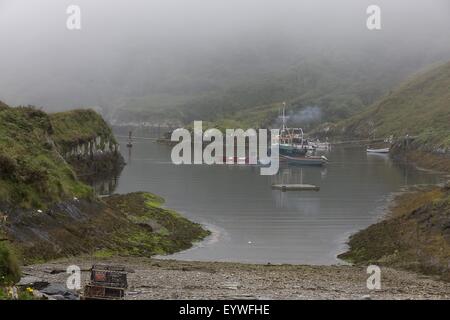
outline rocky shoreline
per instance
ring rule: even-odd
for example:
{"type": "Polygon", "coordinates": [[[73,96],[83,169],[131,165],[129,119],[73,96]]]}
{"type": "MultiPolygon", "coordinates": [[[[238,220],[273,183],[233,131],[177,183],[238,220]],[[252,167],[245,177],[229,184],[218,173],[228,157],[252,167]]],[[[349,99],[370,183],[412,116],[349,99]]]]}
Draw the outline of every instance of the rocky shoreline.
{"type": "MultiPolygon", "coordinates": [[[[172,253],[190,248],[192,243],[200,240],[209,235],[208,231],[203,229],[201,225],[191,222],[174,211],[160,207],[165,200],[151,193],[137,192],[123,195],[114,195],[98,200],[75,199],[57,204],[45,210],[28,210],[16,208],[8,208],[9,218],[6,223],[0,225],[0,229],[9,241],[20,254],[23,263],[27,264],[69,256],[75,256],[85,254],[91,254],[103,257],[116,255],[149,256],[172,253]]],[[[0,204],[0,210],[4,209],[0,204]]]]}
{"type": "MultiPolygon", "coordinates": [[[[103,263],[115,265],[122,265],[135,272],[129,274],[129,288],[124,299],[136,300],[141,299],[450,299],[450,284],[443,275],[448,274],[445,264],[445,256],[438,261],[432,257],[442,257],[439,253],[441,241],[430,252],[430,246],[424,246],[407,236],[411,226],[409,214],[417,217],[418,208],[435,208],[437,199],[446,199],[448,186],[427,186],[408,190],[397,195],[392,202],[390,211],[382,221],[356,233],[350,240],[350,250],[339,257],[355,264],[351,266],[338,265],[328,266],[284,265],[267,265],[215,262],[200,262],[165,260],[145,258],[138,254],[134,257],[125,252],[125,256],[118,251],[101,251],[91,255],[84,255],[25,266],[22,271],[25,280],[32,278],[46,284],[44,292],[36,291],[37,297],[47,299],[79,299],[81,292],[69,292],[63,290],[68,275],[65,271],[69,265],[77,265],[81,268],[83,285],[88,281],[90,267],[95,263],[103,263]],[[365,268],[370,264],[380,265],[382,286],[381,290],[368,290],[366,284],[368,276],[365,268]],[[416,252],[420,252],[421,261],[417,260],[416,252]],[[54,295],[46,294],[48,288],[54,295]]],[[[107,202],[120,209],[122,200],[121,196],[114,196],[107,202]]],[[[421,238],[434,237],[440,229],[433,228],[434,235],[423,233],[421,238]]],[[[430,230],[428,225],[423,225],[422,232],[430,230]]],[[[422,210],[421,216],[432,213],[422,210]]],[[[153,205],[160,201],[155,197],[153,205]]],[[[122,213],[127,214],[129,208],[122,213]]]]}
{"type": "MultiPolygon", "coordinates": [[[[6,108],[3,115],[15,116],[18,123],[38,122],[40,142],[46,142],[50,134],[54,135],[58,147],[51,143],[35,149],[36,154],[44,154],[56,167],[54,172],[65,178],[60,190],[54,190],[52,199],[38,181],[53,183],[53,175],[38,170],[33,166],[27,166],[5,154],[2,161],[11,165],[9,171],[2,172],[6,188],[11,197],[16,195],[17,186],[24,186],[24,205],[30,204],[29,208],[13,207],[6,202],[0,204],[2,216],[1,235],[14,246],[27,266],[22,267],[22,290],[31,290],[38,298],[59,299],[78,299],[77,293],[65,292],[66,268],[70,265],[79,265],[83,271],[83,281],[87,281],[89,268],[97,262],[123,265],[136,271],[130,274],[130,286],[126,299],[234,299],[238,298],[265,299],[450,299],[450,284],[422,274],[437,275],[446,280],[449,273],[450,241],[448,213],[450,209],[450,188],[419,190],[413,196],[397,199],[397,208],[393,214],[383,221],[357,233],[350,240],[350,251],[341,256],[357,265],[347,266],[258,265],[232,263],[172,261],[142,258],[172,253],[189,248],[193,243],[210,234],[199,225],[191,222],[171,210],[162,208],[163,199],[150,193],[134,193],[97,199],[88,187],[81,183],[72,168],[78,173],[102,170],[106,154],[113,163],[120,163],[111,135],[110,130],[101,118],[92,116],[91,112],[77,111],[76,116],[92,118],[98,130],[83,130],[83,121],[70,122],[66,115],[52,116],[52,126],[45,114],[32,108],[14,109],[6,108]],[[368,291],[366,284],[368,276],[365,266],[372,263],[382,266],[382,290],[368,291]],[[70,167],[61,156],[66,151],[77,159],[85,155],[89,160],[98,157],[100,165],[89,171],[83,162],[77,170],[73,162],[70,167]],[[66,133],[55,135],[52,129],[66,133]],[[30,181],[34,181],[34,189],[29,189],[30,181]],[[35,201],[41,207],[31,206],[35,201]],[[61,260],[50,260],[70,256],[61,260]]],[[[422,166],[448,168],[447,163],[432,157],[422,166]]],[[[24,150],[30,149],[24,129],[24,150]]],[[[424,158],[408,155],[409,163],[424,158]]]]}
{"type": "Polygon", "coordinates": [[[386,216],[383,220],[364,229],[351,236],[349,242],[349,250],[338,257],[355,264],[375,264],[413,271],[423,274],[430,274],[435,275],[446,281],[450,281],[450,183],[440,186],[416,186],[395,197],[386,216]]]}
{"type": "Polygon", "coordinates": [[[381,290],[368,290],[366,284],[368,275],[364,266],[319,266],[297,265],[260,265],[218,262],[201,262],[162,260],[135,257],[131,258],[117,257],[109,259],[97,259],[85,256],[55,261],[23,267],[24,276],[32,275],[36,281],[52,284],[53,288],[64,285],[69,275],[64,270],[70,265],[78,265],[82,271],[82,285],[89,281],[89,270],[93,263],[119,264],[134,272],[128,274],[129,287],[124,298],[130,300],[153,299],[365,299],[450,299],[450,284],[440,281],[428,276],[422,276],[414,273],[387,268],[381,268],[381,290]]]}

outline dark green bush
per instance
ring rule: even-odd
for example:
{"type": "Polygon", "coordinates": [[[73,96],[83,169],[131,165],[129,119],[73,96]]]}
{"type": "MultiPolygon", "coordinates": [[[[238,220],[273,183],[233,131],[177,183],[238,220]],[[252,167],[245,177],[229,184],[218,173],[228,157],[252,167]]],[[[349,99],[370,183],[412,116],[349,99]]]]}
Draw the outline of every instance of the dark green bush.
{"type": "Polygon", "coordinates": [[[20,280],[20,268],[16,258],[10,247],[4,242],[0,242],[0,285],[8,285],[16,283],[20,280]]]}
{"type": "Polygon", "coordinates": [[[0,177],[5,177],[5,178],[13,176],[15,171],[17,167],[17,163],[15,159],[12,158],[6,154],[0,153],[0,177]]]}

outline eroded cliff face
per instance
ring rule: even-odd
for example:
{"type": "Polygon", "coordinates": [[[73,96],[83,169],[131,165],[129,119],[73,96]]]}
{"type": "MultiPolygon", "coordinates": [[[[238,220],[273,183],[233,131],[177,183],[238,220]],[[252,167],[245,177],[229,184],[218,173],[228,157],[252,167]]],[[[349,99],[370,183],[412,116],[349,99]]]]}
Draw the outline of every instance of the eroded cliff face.
{"type": "Polygon", "coordinates": [[[0,104],[0,238],[6,241],[20,253],[25,263],[81,254],[111,255],[115,254],[148,256],[173,252],[188,248],[192,241],[200,239],[209,234],[199,225],[191,222],[171,211],[158,206],[163,200],[151,194],[142,193],[116,196],[107,199],[97,199],[92,189],[82,181],[83,177],[105,174],[113,174],[125,164],[119,150],[119,146],[106,122],[93,110],[77,110],[49,115],[32,107],[11,108],[0,104]]]}
{"type": "Polygon", "coordinates": [[[51,114],[50,119],[54,132],[53,136],[56,146],[60,153],[81,178],[93,175],[105,175],[118,173],[122,168],[124,164],[124,160],[120,153],[120,147],[114,137],[110,128],[100,115],[91,110],[86,110],[80,109],[66,112],[51,114]]]}
{"type": "Polygon", "coordinates": [[[52,204],[74,198],[88,198],[92,196],[92,190],[78,179],[72,168],[64,159],[55,143],[55,132],[48,115],[42,111],[29,107],[20,107],[16,108],[2,107],[0,111],[0,202],[17,207],[42,209],[52,204]]]}
{"type": "Polygon", "coordinates": [[[119,145],[113,141],[112,137],[108,137],[104,138],[100,136],[98,136],[93,139],[84,143],[80,143],[74,146],[68,151],[63,154],[66,159],[70,159],[74,157],[78,159],[81,158],[85,158],[89,159],[97,156],[101,156],[107,154],[117,155],[119,151],[119,145]]]}
{"type": "Polygon", "coordinates": [[[62,155],[66,161],[70,164],[82,181],[87,182],[96,177],[113,176],[119,174],[125,164],[124,160],[120,152],[120,147],[114,140],[112,136],[106,137],[97,136],[91,140],[77,144],[72,147],[62,155]]]}
{"type": "Polygon", "coordinates": [[[125,164],[119,150],[119,146],[106,122],[98,114],[91,110],[77,110],[49,115],[32,107],[21,107],[13,108],[3,105],[0,109],[0,201],[19,207],[32,208],[44,208],[55,203],[74,198],[88,198],[92,196],[92,190],[79,179],[89,175],[116,174],[125,164]]]}

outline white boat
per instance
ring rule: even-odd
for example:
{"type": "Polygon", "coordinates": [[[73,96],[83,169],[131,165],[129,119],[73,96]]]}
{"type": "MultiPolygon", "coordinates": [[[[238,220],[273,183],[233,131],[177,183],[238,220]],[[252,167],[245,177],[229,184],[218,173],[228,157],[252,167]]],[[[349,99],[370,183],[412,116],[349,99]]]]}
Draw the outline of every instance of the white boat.
{"type": "Polygon", "coordinates": [[[310,145],[312,145],[314,149],[315,150],[326,151],[331,149],[331,144],[327,142],[321,142],[318,140],[315,142],[310,142],[310,145]]]}
{"type": "Polygon", "coordinates": [[[383,153],[385,154],[390,152],[390,148],[381,148],[377,149],[373,148],[367,148],[367,153],[383,153]]]}
{"type": "Polygon", "coordinates": [[[280,154],[280,160],[285,161],[289,164],[292,165],[297,165],[316,166],[321,166],[325,165],[328,161],[328,159],[324,156],[292,156],[284,155],[280,154]]]}

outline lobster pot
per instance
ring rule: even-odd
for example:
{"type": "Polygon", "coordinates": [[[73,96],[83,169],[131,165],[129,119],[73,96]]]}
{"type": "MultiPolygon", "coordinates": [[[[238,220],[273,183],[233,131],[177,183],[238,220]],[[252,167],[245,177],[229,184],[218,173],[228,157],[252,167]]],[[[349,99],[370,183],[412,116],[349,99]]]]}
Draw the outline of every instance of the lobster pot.
{"type": "Polygon", "coordinates": [[[99,286],[89,284],[85,286],[84,293],[84,298],[85,300],[94,299],[122,299],[124,296],[124,289],[111,287],[99,286]]]}
{"type": "Polygon", "coordinates": [[[120,288],[126,289],[128,287],[127,280],[127,273],[124,267],[118,266],[110,266],[94,265],[91,271],[91,284],[95,285],[120,288]]]}
{"type": "Polygon", "coordinates": [[[123,299],[125,294],[125,290],[128,286],[127,279],[127,272],[124,266],[92,265],[91,272],[90,283],[85,286],[84,291],[83,299],[89,300],[100,299],[123,299]]]}

